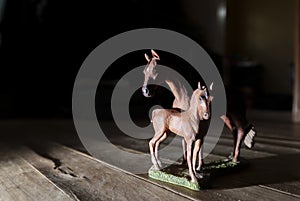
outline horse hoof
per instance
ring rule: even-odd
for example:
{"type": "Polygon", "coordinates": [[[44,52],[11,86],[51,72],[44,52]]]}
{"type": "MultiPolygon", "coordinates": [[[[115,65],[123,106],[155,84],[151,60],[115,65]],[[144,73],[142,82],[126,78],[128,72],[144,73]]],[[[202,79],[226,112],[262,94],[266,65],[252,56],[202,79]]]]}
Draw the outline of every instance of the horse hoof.
{"type": "Polygon", "coordinates": [[[200,172],[202,169],[203,165],[206,165],[203,163],[197,167],[196,170],[196,171],[200,172]]]}
{"type": "Polygon", "coordinates": [[[236,164],[239,164],[240,162],[240,160],[236,159],[232,159],[232,162],[236,164]]]}
{"type": "Polygon", "coordinates": [[[157,162],[159,167],[162,168],[162,164],[161,161],[158,160],[157,162]]]}
{"type": "Polygon", "coordinates": [[[159,169],[161,168],[157,165],[153,165],[152,168],[152,170],[157,171],[161,170],[159,169]]]}
{"type": "Polygon", "coordinates": [[[202,173],[196,173],[196,177],[200,179],[204,179],[202,178],[204,177],[202,173]]]}
{"type": "Polygon", "coordinates": [[[190,182],[194,183],[198,183],[198,180],[195,178],[190,180],[192,181],[190,182]]]}

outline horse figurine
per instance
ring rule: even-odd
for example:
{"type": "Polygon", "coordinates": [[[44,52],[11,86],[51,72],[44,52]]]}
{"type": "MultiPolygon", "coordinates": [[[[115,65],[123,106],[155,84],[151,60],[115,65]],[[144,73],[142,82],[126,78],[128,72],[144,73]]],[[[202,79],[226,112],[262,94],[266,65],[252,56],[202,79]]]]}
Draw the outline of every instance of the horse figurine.
{"type": "Polygon", "coordinates": [[[179,112],[178,110],[170,109],[157,109],[153,110],[152,115],[152,119],[153,127],[155,132],[154,137],[150,140],[149,145],[151,157],[152,162],[155,170],[159,170],[161,167],[161,163],[158,156],[158,150],[160,142],[167,138],[168,133],[170,131],[184,138],[187,145],[187,160],[189,172],[190,177],[192,182],[197,182],[195,165],[199,150],[202,143],[201,144],[199,137],[197,140],[197,135],[199,130],[199,126],[200,120],[207,120],[210,118],[210,114],[209,107],[213,97],[207,95],[207,88],[201,88],[200,81],[198,84],[198,88],[194,91],[190,100],[189,108],[183,112],[179,112]],[[192,147],[195,143],[194,153],[192,153],[192,147]]]}
{"type": "MultiPolygon", "coordinates": [[[[175,98],[173,102],[173,108],[178,108],[182,110],[186,110],[189,106],[189,96],[187,95],[187,91],[185,87],[178,82],[173,81],[174,77],[169,79],[167,78],[164,80],[170,88],[175,98]]],[[[151,78],[155,80],[158,74],[155,68],[157,64],[157,60],[161,60],[158,54],[153,50],[151,50],[152,55],[152,59],[146,54],[145,53],[145,57],[148,63],[145,68],[143,72],[144,74],[144,81],[142,89],[143,95],[146,97],[151,97],[151,95],[147,87],[149,79],[151,78]]]]}
{"type": "MultiPolygon", "coordinates": [[[[253,125],[248,122],[246,118],[246,112],[243,99],[238,92],[234,91],[230,88],[226,88],[227,102],[227,114],[222,115],[220,118],[222,119],[233,135],[234,139],[233,157],[232,160],[234,162],[238,162],[239,160],[241,144],[243,140],[246,146],[251,149],[254,145],[254,139],[256,132],[253,125]]],[[[183,85],[178,84],[176,78],[169,77],[165,77],[163,80],[167,83],[171,90],[175,98],[173,104],[173,108],[178,108],[185,111],[189,106],[189,98],[186,90],[183,85]]],[[[158,75],[156,71],[157,60],[161,60],[159,56],[154,50],[151,50],[152,58],[151,58],[145,53],[145,57],[148,63],[145,68],[144,73],[144,81],[142,89],[143,95],[146,97],[151,97],[151,93],[149,91],[147,87],[149,79],[151,78],[155,80],[158,75]]],[[[201,166],[202,158],[199,162],[199,166],[197,169],[201,166]]],[[[184,160],[186,157],[184,150],[184,160]]],[[[183,148],[185,151],[184,145],[184,140],[183,143],[183,148]]]]}

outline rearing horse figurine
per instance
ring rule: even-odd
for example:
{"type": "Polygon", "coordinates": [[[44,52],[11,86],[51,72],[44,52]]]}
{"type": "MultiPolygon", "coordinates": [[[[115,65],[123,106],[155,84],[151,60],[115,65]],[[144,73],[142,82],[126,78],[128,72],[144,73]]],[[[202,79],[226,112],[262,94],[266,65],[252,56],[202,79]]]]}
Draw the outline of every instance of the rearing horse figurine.
{"type": "Polygon", "coordinates": [[[158,151],[159,143],[164,140],[167,136],[168,132],[170,131],[184,138],[187,145],[187,160],[189,172],[190,177],[192,182],[197,182],[195,166],[196,161],[200,147],[202,143],[197,143],[198,147],[194,148],[194,153],[192,153],[192,147],[195,141],[198,141],[197,136],[199,129],[199,124],[200,120],[208,120],[210,117],[209,106],[213,98],[212,96],[207,96],[207,92],[206,88],[201,88],[200,81],[198,84],[198,88],[194,91],[190,100],[189,108],[185,111],[183,113],[173,109],[157,109],[153,110],[152,115],[152,119],[153,127],[155,132],[154,137],[150,140],[149,145],[151,157],[151,160],[154,166],[154,169],[158,170],[162,167],[158,157],[158,151]]]}
{"type": "MultiPolygon", "coordinates": [[[[164,80],[170,88],[175,98],[173,104],[173,108],[177,108],[182,110],[186,110],[189,106],[189,101],[190,99],[188,95],[187,96],[187,91],[185,87],[180,83],[173,80],[171,80],[175,78],[165,78],[165,80],[164,80]]],[[[151,97],[151,95],[147,87],[149,79],[152,78],[154,81],[158,75],[155,68],[157,64],[157,61],[161,59],[160,58],[158,54],[153,50],[151,50],[152,55],[152,59],[146,54],[145,53],[145,57],[148,63],[145,68],[143,74],[144,72],[144,81],[142,89],[143,95],[146,97],[151,97]]]]}

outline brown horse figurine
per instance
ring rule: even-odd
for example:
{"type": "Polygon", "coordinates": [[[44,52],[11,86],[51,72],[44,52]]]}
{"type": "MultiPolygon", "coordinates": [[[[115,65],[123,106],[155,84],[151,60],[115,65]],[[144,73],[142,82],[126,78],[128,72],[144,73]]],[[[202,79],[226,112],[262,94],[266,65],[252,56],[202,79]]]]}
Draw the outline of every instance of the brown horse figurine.
{"type": "MultiPolygon", "coordinates": [[[[232,133],[234,138],[234,143],[233,156],[232,161],[235,162],[239,161],[240,151],[242,141],[244,140],[245,145],[249,148],[252,148],[254,145],[254,139],[256,132],[253,125],[248,122],[246,118],[246,112],[243,99],[240,94],[236,91],[234,91],[230,88],[226,88],[227,100],[227,114],[222,115],[221,118],[232,133]]],[[[178,108],[185,111],[189,105],[189,98],[186,89],[181,85],[176,85],[177,81],[172,78],[166,77],[164,80],[170,88],[175,98],[173,104],[173,108],[178,108]]],[[[151,97],[149,90],[147,89],[147,85],[150,78],[155,79],[158,75],[155,68],[157,64],[156,61],[160,59],[157,53],[153,50],[151,50],[152,54],[151,60],[148,55],[144,54],[148,63],[145,68],[144,73],[145,77],[142,89],[144,97],[151,97]]],[[[184,159],[186,156],[184,151],[184,153],[184,159]]],[[[201,163],[202,159],[198,161],[201,163]]],[[[184,148],[184,141],[183,146],[184,148]]]]}
{"type": "MultiPolygon", "coordinates": [[[[189,106],[189,96],[187,95],[187,91],[185,87],[180,83],[176,82],[171,79],[167,79],[165,80],[164,80],[170,88],[175,98],[173,104],[173,108],[178,108],[186,111],[189,106]]],[[[144,81],[142,89],[143,95],[146,97],[151,97],[151,95],[147,87],[149,79],[151,78],[155,80],[158,74],[156,72],[155,68],[157,64],[157,60],[161,60],[158,54],[153,50],[151,50],[152,55],[152,59],[146,54],[145,53],[145,57],[148,63],[145,68],[143,72],[144,74],[144,81]]]]}
{"type": "Polygon", "coordinates": [[[194,91],[190,100],[189,108],[186,111],[182,112],[172,109],[157,109],[152,112],[152,119],[153,127],[155,132],[154,137],[150,140],[149,145],[151,157],[151,160],[154,166],[154,169],[159,170],[161,167],[161,163],[158,156],[158,150],[160,142],[167,138],[168,133],[170,131],[184,138],[187,145],[187,161],[189,170],[189,174],[192,182],[197,182],[195,165],[196,167],[196,161],[201,144],[200,140],[197,136],[199,129],[199,124],[200,120],[208,120],[210,116],[209,106],[213,98],[212,96],[207,96],[207,92],[206,88],[201,88],[199,81],[198,88],[194,91]],[[192,153],[192,147],[195,143],[194,153],[192,153]]]}

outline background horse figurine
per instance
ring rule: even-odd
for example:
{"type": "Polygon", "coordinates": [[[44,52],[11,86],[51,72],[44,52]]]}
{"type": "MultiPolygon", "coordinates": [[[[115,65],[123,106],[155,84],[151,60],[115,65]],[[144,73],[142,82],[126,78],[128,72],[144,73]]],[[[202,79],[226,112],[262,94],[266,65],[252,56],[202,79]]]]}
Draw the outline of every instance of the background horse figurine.
{"type": "Polygon", "coordinates": [[[161,167],[161,162],[159,161],[158,152],[159,143],[167,138],[168,131],[170,131],[184,138],[187,145],[187,160],[189,172],[190,177],[192,182],[197,182],[195,166],[197,156],[200,149],[201,144],[199,139],[197,139],[197,135],[199,130],[199,124],[200,120],[208,120],[210,116],[209,107],[210,103],[212,100],[211,96],[208,97],[206,88],[202,89],[199,81],[198,88],[194,91],[190,101],[190,106],[186,111],[182,112],[172,109],[155,109],[152,113],[152,119],[153,127],[155,132],[154,137],[150,140],[149,145],[151,157],[151,160],[154,166],[154,169],[159,170],[161,167]],[[197,140],[196,149],[194,149],[194,153],[192,153],[192,149],[193,143],[197,140]],[[193,161],[191,160],[193,155],[193,161]]]}
{"type": "MultiPolygon", "coordinates": [[[[243,140],[245,144],[248,148],[252,148],[254,145],[254,139],[256,132],[253,125],[248,122],[246,118],[246,112],[243,97],[236,91],[231,88],[226,88],[227,102],[227,114],[222,115],[221,118],[229,129],[233,135],[234,139],[234,143],[233,156],[232,161],[236,162],[239,160],[241,144],[243,140]]],[[[189,98],[186,89],[181,85],[176,85],[177,81],[175,78],[166,77],[164,80],[170,88],[175,98],[173,104],[173,108],[178,108],[182,110],[186,110],[189,105],[189,98]]],[[[145,97],[152,97],[147,87],[148,82],[150,78],[155,79],[158,75],[155,68],[157,64],[156,61],[160,59],[157,53],[151,49],[152,56],[151,60],[148,55],[144,54],[148,63],[145,68],[144,73],[145,77],[142,90],[145,97]]],[[[186,157],[184,152],[184,158],[186,157]]]]}
{"type": "MultiPolygon", "coordinates": [[[[171,90],[175,98],[173,102],[173,108],[177,108],[182,110],[186,110],[189,106],[189,96],[187,95],[187,91],[185,87],[180,83],[173,80],[175,78],[165,78],[165,79],[161,81],[165,81],[171,90]]],[[[145,52],[145,57],[148,63],[145,68],[143,72],[144,74],[144,81],[142,89],[143,95],[146,97],[151,97],[151,95],[147,87],[149,79],[151,78],[155,80],[158,74],[155,68],[157,64],[157,60],[161,60],[158,54],[153,50],[151,50],[152,55],[151,59],[145,52]]]]}

